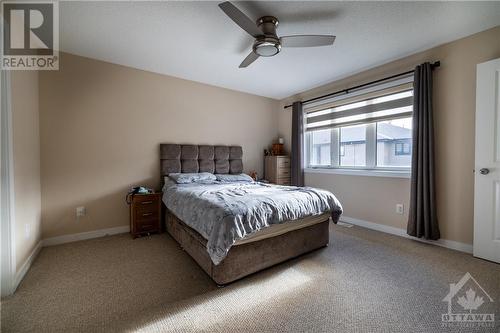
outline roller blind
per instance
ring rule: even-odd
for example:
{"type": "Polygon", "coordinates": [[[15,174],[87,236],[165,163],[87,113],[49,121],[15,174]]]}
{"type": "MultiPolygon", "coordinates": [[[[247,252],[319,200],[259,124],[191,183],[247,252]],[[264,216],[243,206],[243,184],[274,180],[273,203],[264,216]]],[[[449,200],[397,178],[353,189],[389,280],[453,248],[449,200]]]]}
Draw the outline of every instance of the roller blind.
{"type": "Polygon", "coordinates": [[[314,107],[307,110],[306,117],[306,131],[312,131],[343,126],[380,121],[390,119],[401,118],[411,116],[413,109],[413,84],[412,82],[352,97],[345,96],[346,98],[314,107]]]}

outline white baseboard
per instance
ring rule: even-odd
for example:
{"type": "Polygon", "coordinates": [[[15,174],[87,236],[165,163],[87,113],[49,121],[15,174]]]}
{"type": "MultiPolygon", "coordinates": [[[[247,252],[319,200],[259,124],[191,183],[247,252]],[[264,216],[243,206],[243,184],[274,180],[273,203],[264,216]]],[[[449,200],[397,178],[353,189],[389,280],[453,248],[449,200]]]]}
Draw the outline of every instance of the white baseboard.
{"type": "Polygon", "coordinates": [[[49,246],[84,240],[102,237],[110,235],[125,233],[129,232],[130,230],[129,226],[119,226],[121,227],[116,227],[92,231],[66,235],[49,238],[43,240],[43,246],[49,246]]]}
{"type": "Polygon", "coordinates": [[[15,291],[26,274],[34,261],[38,255],[42,247],[42,241],[39,241],[34,248],[19,270],[16,271],[13,290],[15,291]]]}
{"type": "Polygon", "coordinates": [[[391,234],[422,242],[439,246],[463,252],[468,253],[473,253],[473,248],[472,244],[468,244],[450,240],[442,239],[436,240],[438,241],[427,240],[410,236],[406,233],[406,229],[398,228],[367,221],[349,217],[345,216],[341,216],[340,221],[363,227],[374,230],[391,234]]]}

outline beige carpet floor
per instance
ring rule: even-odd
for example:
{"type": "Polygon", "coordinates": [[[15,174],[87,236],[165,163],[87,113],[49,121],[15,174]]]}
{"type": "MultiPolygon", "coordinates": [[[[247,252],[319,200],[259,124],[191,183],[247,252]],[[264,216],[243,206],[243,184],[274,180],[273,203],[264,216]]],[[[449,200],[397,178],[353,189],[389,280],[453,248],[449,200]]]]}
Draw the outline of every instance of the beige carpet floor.
{"type": "Polygon", "coordinates": [[[1,332],[193,332],[197,331],[218,332],[499,332],[500,265],[474,258],[470,255],[357,227],[349,228],[332,225],[330,246],[256,274],[219,289],[187,254],[166,234],[133,240],[127,234],[44,248],[14,295],[1,301],[1,332]],[[449,291],[449,284],[457,282],[466,272],[470,272],[495,301],[497,321],[495,328],[442,328],[440,315],[447,311],[446,303],[441,301],[449,291]]]}

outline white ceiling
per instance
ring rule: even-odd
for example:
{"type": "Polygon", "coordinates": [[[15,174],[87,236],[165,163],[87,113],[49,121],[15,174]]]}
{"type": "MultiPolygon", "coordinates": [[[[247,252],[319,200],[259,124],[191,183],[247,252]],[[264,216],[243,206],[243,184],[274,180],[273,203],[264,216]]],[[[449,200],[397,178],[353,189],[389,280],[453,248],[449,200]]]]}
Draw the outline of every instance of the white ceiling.
{"type": "Polygon", "coordinates": [[[216,2],[60,2],[60,31],[62,51],[132,67],[264,96],[280,99],[308,89],[428,48],[491,28],[500,23],[500,2],[251,2],[234,2],[238,7],[253,19],[266,15],[276,16],[280,21],[277,35],[306,34],[334,34],[338,37],[332,47],[283,49],[276,57],[259,59],[247,69],[239,69],[238,65],[250,51],[253,39],[221,12],[216,2]]]}

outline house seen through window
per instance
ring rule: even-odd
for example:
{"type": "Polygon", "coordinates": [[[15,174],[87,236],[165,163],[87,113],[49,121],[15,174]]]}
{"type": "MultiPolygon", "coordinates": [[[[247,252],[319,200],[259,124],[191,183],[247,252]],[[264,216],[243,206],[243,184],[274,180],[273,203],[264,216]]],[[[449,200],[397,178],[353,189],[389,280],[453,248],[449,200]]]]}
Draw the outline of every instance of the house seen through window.
{"type": "Polygon", "coordinates": [[[411,151],[412,129],[412,118],[404,118],[402,119],[398,119],[380,122],[377,123],[377,166],[410,167],[411,163],[411,151]]]}

